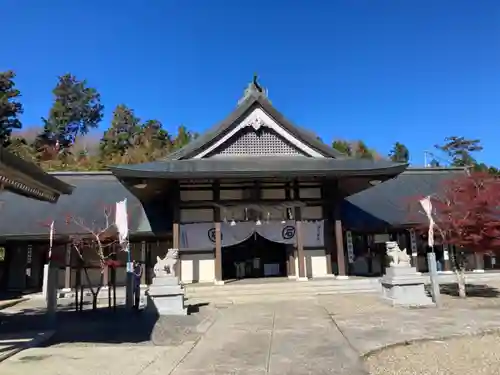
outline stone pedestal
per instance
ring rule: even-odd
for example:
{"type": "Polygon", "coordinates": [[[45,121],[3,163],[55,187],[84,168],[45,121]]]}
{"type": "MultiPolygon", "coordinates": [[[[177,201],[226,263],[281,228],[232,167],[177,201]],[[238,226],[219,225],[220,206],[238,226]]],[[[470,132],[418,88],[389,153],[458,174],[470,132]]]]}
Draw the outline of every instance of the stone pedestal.
{"type": "Polygon", "coordinates": [[[147,303],[147,311],[154,312],[160,315],[187,315],[187,309],[184,305],[184,288],[180,285],[178,277],[166,275],[168,276],[154,277],[147,293],[148,298],[147,303]]]}
{"type": "Polygon", "coordinates": [[[381,278],[382,294],[382,298],[387,302],[395,306],[419,307],[428,306],[435,306],[431,298],[427,296],[425,289],[425,277],[418,273],[417,272],[415,267],[396,267],[386,267],[386,274],[381,278]]]}

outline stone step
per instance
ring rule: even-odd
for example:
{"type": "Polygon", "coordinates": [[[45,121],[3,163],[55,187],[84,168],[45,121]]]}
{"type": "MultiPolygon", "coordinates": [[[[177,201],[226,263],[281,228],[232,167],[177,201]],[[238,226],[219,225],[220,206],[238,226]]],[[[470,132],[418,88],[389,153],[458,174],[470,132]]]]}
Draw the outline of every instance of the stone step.
{"type": "Polygon", "coordinates": [[[259,294],[219,295],[214,295],[194,296],[186,298],[186,304],[190,305],[203,304],[220,305],[241,303],[264,302],[270,302],[296,300],[303,300],[312,299],[318,296],[333,296],[342,294],[363,293],[378,293],[381,291],[371,288],[370,289],[348,290],[333,290],[315,293],[308,292],[290,293],[259,294]]]}
{"type": "Polygon", "coordinates": [[[191,298],[205,297],[248,296],[278,295],[299,296],[324,294],[370,292],[375,292],[380,290],[380,284],[378,280],[364,280],[362,281],[358,280],[349,282],[337,280],[331,280],[328,282],[316,282],[312,281],[302,282],[271,283],[231,285],[231,284],[220,286],[186,286],[186,297],[191,298]]]}

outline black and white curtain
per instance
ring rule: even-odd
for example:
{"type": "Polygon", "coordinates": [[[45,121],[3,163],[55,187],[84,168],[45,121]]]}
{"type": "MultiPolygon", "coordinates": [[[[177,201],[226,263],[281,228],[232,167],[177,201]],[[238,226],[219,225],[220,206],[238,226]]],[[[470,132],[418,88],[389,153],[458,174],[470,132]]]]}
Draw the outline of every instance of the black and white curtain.
{"type": "MultiPolygon", "coordinates": [[[[296,244],[296,225],[295,221],[290,220],[282,222],[277,221],[261,222],[259,226],[255,222],[250,221],[227,223],[221,223],[221,233],[222,247],[227,247],[239,244],[247,240],[255,233],[270,241],[285,244],[296,244]]],[[[180,249],[210,249],[215,247],[215,227],[213,223],[194,223],[192,224],[183,224],[180,228],[180,235],[181,239],[180,244],[180,249]]],[[[324,221],[304,221],[302,225],[303,243],[305,247],[324,247],[324,221]]]]}

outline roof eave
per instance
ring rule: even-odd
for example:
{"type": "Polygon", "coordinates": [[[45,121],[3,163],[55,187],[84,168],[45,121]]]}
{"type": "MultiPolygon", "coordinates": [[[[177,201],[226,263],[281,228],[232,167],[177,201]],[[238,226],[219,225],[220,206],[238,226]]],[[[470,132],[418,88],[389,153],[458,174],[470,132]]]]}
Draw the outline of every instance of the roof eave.
{"type": "Polygon", "coordinates": [[[50,175],[34,164],[26,161],[9,152],[2,147],[0,147],[0,163],[21,173],[41,184],[45,190],[50,191],[58,195],[67,195],[72,194],[74,187],[50,175]]]}
{"type": "Polygon", "coordinates": [[[170,179],[215,178],[248,178],[271,177],[275,176],[284,177],[308,177],[312,176],[323,177],[382,177],[382,180],[389,179],[403,172],[407,168],[408,164],[398,164],[390,167],[370,169],[343,170],[339,169],[331,169],[327,170],[323,169],[299,170],[258,170],[248,171],[234,170],[190,171],[175,172],[152,170],[139,170],[125,167],[116,166],[110,168],[114,175],[119,178],[155,178],[170,179]]]}

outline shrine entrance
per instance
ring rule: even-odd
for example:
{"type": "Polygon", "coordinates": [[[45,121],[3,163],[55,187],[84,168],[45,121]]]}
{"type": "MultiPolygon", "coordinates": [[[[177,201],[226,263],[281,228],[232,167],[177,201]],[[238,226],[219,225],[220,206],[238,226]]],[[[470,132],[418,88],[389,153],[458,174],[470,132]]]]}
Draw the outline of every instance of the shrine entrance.
{"type": "Polygon", "coordinates": [[[287,270],[288,250],[291,246],[286,244],[274,242],[266,239],[257,233],[253,233],[246,241],[235,245],[222,248],[222,274],[223,280],[250,278],[277,277],[283,277],[287,276],[287,270]]]}

